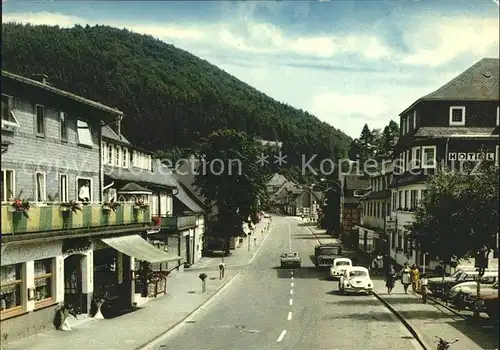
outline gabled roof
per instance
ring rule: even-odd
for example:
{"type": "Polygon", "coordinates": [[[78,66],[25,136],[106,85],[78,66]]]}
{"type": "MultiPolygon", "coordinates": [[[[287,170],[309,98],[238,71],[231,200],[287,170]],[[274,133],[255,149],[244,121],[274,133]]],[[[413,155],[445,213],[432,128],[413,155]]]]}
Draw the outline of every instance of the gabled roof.
{"type": "Polygon", "coordinates": [[[269,180],[266,185],[269,186],[280,186],[284,184],[286,182],[288,182],[288,179],[284,176],[277,173],[275,173],[269,180]]]}
{"type": "Polygon", "coordinates": [[[499,88],[500,62],[499,58],[483,58],[456,77],[438,89],[420,98],[409,107],[399,114],[400,116],[406,113],[421,101],[435,101],[439,100],[444,101],[498,101],[500,92],[499,88]]]}
{"type": "Polygon", "coordinates": [[[120,189],[119,188],[118,192],[147,192],[151,193],[152,192],[151,190],[139,185],[138,184],[133,182],[130,182],[128,183],[120,189]]]}
{"type": "Polygon", "coordinates": [[[39,88],[57,95],[68,98],[72,100],[89,106],[112,114],[118,116],[122,116],[123,112],[115,108],[107,106],[103,104],[77,95],[66,91],[61,89],[56,88],[48,84],[32,79],[6,71],[2,70],[2,78],[5,79],[5,78],[9,79],[32,86],[36,88],[39,88]]]}
{"type": "Polygon", "coordinates": [[[131,144],[123,135],[119,135],[108,125],[106,125],[102,127],[102,137],[106,138],[123,143],[127,144],[131,146],[131,144]]]}
{"type": "Polygon", "coordinates": [[[144,169],[137,169],[133,170],[105,165],[103,166],[104,174],[109,177],[115,180],[120,180],[132,182],[139,184],[144,184],[149,187],[154,186],[169,188],[171,189],[176,188],[176,183],[173,177],[171,170],[161,164],[159,160],[155,159],[153,161],[153,171],[149,171],[144,169]]]}

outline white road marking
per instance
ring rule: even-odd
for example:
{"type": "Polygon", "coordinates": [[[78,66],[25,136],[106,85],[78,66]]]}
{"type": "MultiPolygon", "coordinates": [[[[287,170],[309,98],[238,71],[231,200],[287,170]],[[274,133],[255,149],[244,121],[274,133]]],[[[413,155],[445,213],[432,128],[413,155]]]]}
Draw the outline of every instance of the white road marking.
{"type": "Polygon", "coordinates": [[[291,280],[294,280],[294,277],[292,275],[291,280]]]}
{"type": "Polygon", "coordinates": [[[293,295],[293,289],[290,290],[290,295],[293,295]]]}
{"type": "Polygon", "coordinates": [[[283,330],[277,340],[277,342],[281,342],[282,341],[284,337],[287,332],[287,330],[283,330]]]}
{"type": "MultiPolygon", "coordinates": [[[[294,273],[293,271],[291,271],[291,274],[293,276],[294,273]]],[[[294,278],[292,277],[292,278],[294,278]]]]}
{"type": "Polygon", "coordinates": [[[291,283],[291,287],[294,287],[294,283],[292,281],[291,283]]]}
{"type": "Polygon", "coordinates": [[[293,301],[290,297],[289,302],[290,307],[292,304],[293,306],[293,301]]]}
{"type": "Polygon", "coordinates": [[[235,276],[220,289],[217,291],[197,309],[186,317],[184,320],[162,335],[146,345],[141,348],[141,350],[148,350],[157,349],[160,344],[164,342],[170,337],[176,333],[184,327],[186,323],[190,320],[196,319],[196,317],[210,307],[211,304],[216,301],[221,294],[234,283],[237,279],[242,277],[242,274],[238,272],[235,276]]]}
{"type": "Polygon", "coordinates": [[[264,238],[262,242],[255,252],[254,253],[252,257],[248,262],[248,264],[251,264],[254,259],[258,254],[260,250],[264,245],[264,244],[270,233],[274,230],[274,226],[273,225],[269,231],[268,229],[268,232],[264,238]]]}
{"type": "Polygon", "coordinates": [[[288,316],[287,319],[289,322],[292,318],[292,312],[288,312],[288,316]]]}

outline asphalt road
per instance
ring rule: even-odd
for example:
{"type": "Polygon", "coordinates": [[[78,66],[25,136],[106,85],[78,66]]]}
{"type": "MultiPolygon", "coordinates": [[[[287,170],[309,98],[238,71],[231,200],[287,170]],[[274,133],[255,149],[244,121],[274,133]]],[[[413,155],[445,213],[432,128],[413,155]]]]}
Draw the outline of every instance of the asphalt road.
{"type": "Polygon", "coordinates": [[[325,349],[385,349],[389,348],[408,349],[421,349],[411,335],[387,309],[374,296],[346,296],[337,294],[337,282],[326,280],[326,273],[317,270],[309,258],[317,242],[307,227],[300,226],[300,222],[293,218],[273,217],[274,227],[250,265],[217,297],[207,306],[170,332],[155,345],[155,349],[190,350],[197,349],[210,350],[291,349],[296,350],[325,349]],[[278,268],[280,253],[290,250],[299,252],[302,259],[302,268],[294,270],[278,268]]]}

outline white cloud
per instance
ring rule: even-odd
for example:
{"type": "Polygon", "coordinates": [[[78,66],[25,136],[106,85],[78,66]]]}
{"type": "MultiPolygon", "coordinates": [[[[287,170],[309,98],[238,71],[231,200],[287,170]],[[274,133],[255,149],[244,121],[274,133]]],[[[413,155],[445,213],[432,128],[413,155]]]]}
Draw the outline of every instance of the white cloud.
{"type": "Polygon", "coordinates": [[[475,57],[494,56],[498,56],[499,36],[499,18],[451,18],[447,19],[441,18],[429,21],[429,16],[416,21],[418,29],[414,30],[408,30],[404,32],[404,39],[407,44],[410,45],[413,53],[402,57],[402,62],[406,64],[417,65],[439,66],[451,61],[463,54],[470,55],[475,57]]]}

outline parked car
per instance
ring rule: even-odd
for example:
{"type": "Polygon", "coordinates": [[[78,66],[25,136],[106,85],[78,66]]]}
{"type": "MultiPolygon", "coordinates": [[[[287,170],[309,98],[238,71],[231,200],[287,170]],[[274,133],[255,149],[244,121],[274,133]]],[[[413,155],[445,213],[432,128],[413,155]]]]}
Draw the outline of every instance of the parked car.
{"type": "Polygon", "coordinates": [[[477,289],[470,289],[461,291],[458,296],[460,298],[460,302],[458,305],[462,307],[470,310],[474,310],[475,306],[479,308],[479,310],[487,313],[492,319],[496,319],[498,316],[498,281],[493,284],[480,289],[481,290],[481,296],[479,302],[477,299],[477,289]]]}
{"type": "Polygon", "coordinates": [[[268,213],[264,213],[263,217],[265,218],[269,218],[272,216],[268,213]]]}
{"type": "Polygon", "coordinates": [[[337,258],[335,259],[334,260],[333,265],[330,269],[330,277],[334,279],[340,278],[344,273],[345,269],[353,266],[352,261],[351,259],[347,258],[337,258]]]}
{"type": "Polygon", "coordinates": [[[301,259],[298,253],[296,252],[286,252],[281,255],[280,264],[281,262],[281,268],[292,267],[300,268],[301,266],[301,259]]]}
{"type": "MultiPolygon", "coordinates": [[[[452,300],[454,298],[461,292],[466,292],[470,290],[477,290],[477,280],[473,280],[475,281],[470,281],[459,283],[451,288],[448,293],[448,299],[452,300]]],[[[482,288],[488,288],[497,281],[498,272],[486,272],[481,279],[480,283],[482,288]]]]}
{"type": "MultiPolygon", "coordinates": [[[[442,298],[446,299],[449,291],[452,287],[460,283],[472,281],[475,281],[478,275],[478,271],[463,271],[457,275],[454,279],[445,278],[444,282],[429,281],[429,288],[433,295],[442,298]]],[[[492,270],[488,270],[485,272],[489,272],[492,270]]]]}
{"type": "Polygon", "coordinates": [[[369,271],[367,268],[360,266],[351,266],[346,268],[343,275],[340,278],[338,286],[340,293],[346,293],[351,292],[372,294],[373,290],[373,283],[370,277],[369,271]]]}

